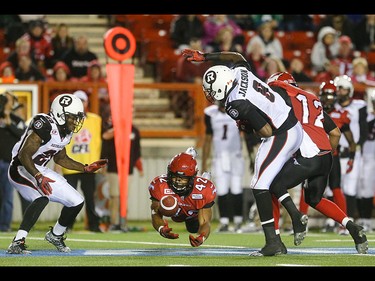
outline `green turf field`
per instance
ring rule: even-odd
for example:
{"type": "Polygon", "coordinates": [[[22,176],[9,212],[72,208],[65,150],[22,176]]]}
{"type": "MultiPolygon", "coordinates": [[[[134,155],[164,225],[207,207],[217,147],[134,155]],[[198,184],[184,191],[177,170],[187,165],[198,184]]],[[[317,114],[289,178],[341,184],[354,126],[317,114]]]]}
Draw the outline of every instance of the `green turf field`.
{"type": "MultiPolygon", "coordinates": [[[[367,234],[369,245],[369,253],[365,255],[357,254],[351,236],[343,236],[333,233],[322,233],[310,230],[302,244],[298,247],[293,245],[293,236],[288,233],[282,233],[282,238],[288,249],[288,254],[274,257],[248,257],[249,253],[264,246],[264,238],[263,233],[246,233],[241,234],[212,232],[211,235],[201,247],[195,248],[191,247],[188,240],[188,233],[183,229],[184,224],[169,222],[174,231],[180,234],[180,238],[175,240],[169,240],[162,237],[152,229],[150,222],[129,222],[130,227],[144,227],[146,231],[138,232],[116,233],[93,233],[84,231],[81,223],[76,223],[74,231],[68,234],[66,244],[72,249],[71,253],[59,253],[55,247],[44,240],[44,235],[52,223],[37,223],[25,242],[33,253],[29,255],[10,255],[5,252],[15,233],[0,233],[0,266],[22,266],[43,267],[54,266],[77,267],[163,267],[265,267],[269,266],[286,267],[314,266],[325,267],[339,266],[346,267],[365,267],[375,266],[375,234],[367,234]]],[[[213,223],[213,231],[217,225],[213,223]]],[[[15,224],[14,229],[19,225],[15,224]]]]}

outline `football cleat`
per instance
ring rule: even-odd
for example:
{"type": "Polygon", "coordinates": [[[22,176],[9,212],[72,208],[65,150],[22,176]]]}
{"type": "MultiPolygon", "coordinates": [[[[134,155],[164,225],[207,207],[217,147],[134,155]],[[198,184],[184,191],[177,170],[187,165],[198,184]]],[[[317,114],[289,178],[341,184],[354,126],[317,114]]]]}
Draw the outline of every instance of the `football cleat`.
{"type": "Polygon", "coordinates": [[[351,221],[349,221],[346,226],[355,243],[355,247],[358,253],[361,254],[367,254],[368,250],[368,243],[367,238],[364,231],[363,227],[358,225],[351,221]]]}
{"type": "Polygon", "coordinates": [[[14,238],[12,242],[9,246],[7,250],[7,253],[10,254],[31,254],[31,251],[26,250],[27,247],[25,243],[25,237],[22,238],[18,240],[14,240],[14,238]]]}
{"type": "Polygon", "coordinates": [[[275,256],[280,255],[287,254],[287,249],[283,242],[272,242],[274,243],[269,243],[264,246],[261,250],[252,252],[249,255],[249,256],[254,257],[271,256],[275,256]]]}
{"type": "Polygon", "coordinates": [[[304,214],[304,215],[301,216],[300,221],[300,228],[297,232],[294,228],[294,245],[298,246],[299,245],[301,244],[305,237],[307,232],[306,231],[308,220],[308,216],[304,214]]]}
{"type": "Polygon", "coordinates": [[[227,224],[219,224],[221,225],[217,228],[216,232],[228,232],[229,230],[229,225],[227,224]]]}
{"type": "Polygon", "coordinates": [[[50,227],[50,231],[47,232],[45,236],[45,238],[48,242],[52,244],[56,247],[58,251],[67,253],[71,251],[71,249],[70,248],[66,246],[64,240],[67,238],[63,236],[65,235],[57,235],[53,234],[52,229],[52,227],[50,227]]]}

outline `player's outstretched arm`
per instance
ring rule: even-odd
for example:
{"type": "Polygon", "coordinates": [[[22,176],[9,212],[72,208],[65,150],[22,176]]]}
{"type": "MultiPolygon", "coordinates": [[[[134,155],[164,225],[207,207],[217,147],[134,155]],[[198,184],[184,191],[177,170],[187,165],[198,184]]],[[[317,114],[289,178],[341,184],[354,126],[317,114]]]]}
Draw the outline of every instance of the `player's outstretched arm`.
{"type": "Polygon", "coordinates": [[[246,62],[246,60],[243,56],[243,55],[237,52],[222,52],[204,53],[198,50],[190,49],[185,49],[182,51],[182,55],[189,61],[203,62],[204,61],[229,61],[233,63],[234,63],[242,61],[246,62]]]}
{"type": "Polygon", "coordinates": [[[158,212],[159,206],[159,202],[155,200],[152,200],[151,205],[151,212],[152,224],[155,230],[158,231],[161,236],[168,239],[175,239],[179,238],[179,234],[175,233],[172,232],[172,227],[171,229],[168,225],[168,221],[163,219],[163,217],[159,211],[158,212]]]}
{"type": "Polygon", "coordinates": [[[194,236],[191,234],[189,235],[189,239],[191,246],[196,247],[197,247],[203,244],[205,240],[209,237],[210,233],[212,216],[212,208],[204,208],[199,210],[198,214],[199,226],[198,232],[198,236],[194,236]]]}
{"type": "Polygon", "coordinates": [[[62,150],[57,153],[54,157],[54,162],[59,165],[67,169],[83,172],[84,172],[85,166],[85,165],[81,163],[76,161],[68,156],[66,152],[66,148],[63,148],[62,150]]]}

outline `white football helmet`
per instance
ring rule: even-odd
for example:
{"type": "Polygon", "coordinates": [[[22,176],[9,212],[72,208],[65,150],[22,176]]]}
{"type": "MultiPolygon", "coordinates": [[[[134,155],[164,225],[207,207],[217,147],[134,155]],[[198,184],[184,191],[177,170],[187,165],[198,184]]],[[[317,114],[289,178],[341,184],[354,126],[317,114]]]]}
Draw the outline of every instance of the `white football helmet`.
{"type": "Polygon", "coordinates": [[[352,98],[354,93],[354,88],[350,77],[346,75],[339,75],[341,76],[337,76],[334,80],[334,83],[338,90],[339,90],[341,86],[341,88],[348,89],[349,91],[349,97],[352,98]]]}
{"type": "Polygon", "coordinates": [[[221,101],[227,97],[230,92],[237,84],[235,77],[231,69],[226,66],[222,65],[218,65],[210,67],[203,76],[203,90],[205,94],[207,100],[212,103],[216,101],[221,101]]]}
{"type": "Polygon", "coordinates": [[[56,121],[58,125],[62,126],[66,130],[76,133],[80,130],[83,124],[85,116],[84,113],[84,107],[82,101],[77,97],[72,94],[61,94],[56,97],[53,101],[51,105],[50,112],[56,121]],[[72,125],[68,124],[68,119],[71,120],[72,125]]]}

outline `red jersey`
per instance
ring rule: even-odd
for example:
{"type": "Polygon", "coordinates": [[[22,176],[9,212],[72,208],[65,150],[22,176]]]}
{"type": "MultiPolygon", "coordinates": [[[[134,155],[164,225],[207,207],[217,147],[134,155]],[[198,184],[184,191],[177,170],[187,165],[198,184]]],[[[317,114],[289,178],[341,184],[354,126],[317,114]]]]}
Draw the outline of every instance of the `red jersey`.
{"type": "Polygon", "coordinates": [[[332,148],[328,137],[323,125],[324,117],[323,108],[320,99],[314,94],[284,82],[276,80],[268,84],[271,86],[277,86],[285,89],[291,100],[294,113],[297,118],[303,126],[304,134],[303,141],[300,148],[302,156],[307,157],[311,157],[322,151],[330,151],[332,148]]]}
{"type": "Polygon", "coordinates": [[[211,207],[214,203],[216,196],[216,188],[212,181],[202,177],[198,176],[195,177],[192,192],[186,197],[177,195],[173,191],[169,186],[167,182],[167,175],[160,175],[162,176],[155,177],[150,184],[148,189],[152,199],[160,200],[163,196],[167,195],[171,195],[177,198],[179,209],[175,215],[171,219],[176,222],[183,222],[187,220],[192,218],[197,217],[199,209],[206,207],[204,206],[211,207]]]}
{"type": "Polygon", "coordinates": [[[328,113],[337,126],[341,131],[345,131],[350,129],[349,126],[350,122],[349,113],[347,110],[341,109],[333,109],[332,111],[328,113]]]}
{"type": "Polygon", "coordinates": [[[50,59],[52,58],[54,54],[53,47],[52,45],[50,36],[46,34],[44,34],[40,37],[39,38],[35,38],[28,33],[25,33],[22,38],[30,42],[31,48],[33,51],[34,57],[36,61],[40,61],[39,60],[43,61],[46,59],[50,59]]]}
{"type": "MultiPolygon", "coordinates": [[[[334,108],[331,112],[328,113],[331,118],[340,130],[343,132],[350,130],[350,122],[349,113],[347,110],[343,109],[338,109],[334,108]]],[[[334,151],[333,155],[336,156],[338,155],[338,148],[334,151]]]]}

